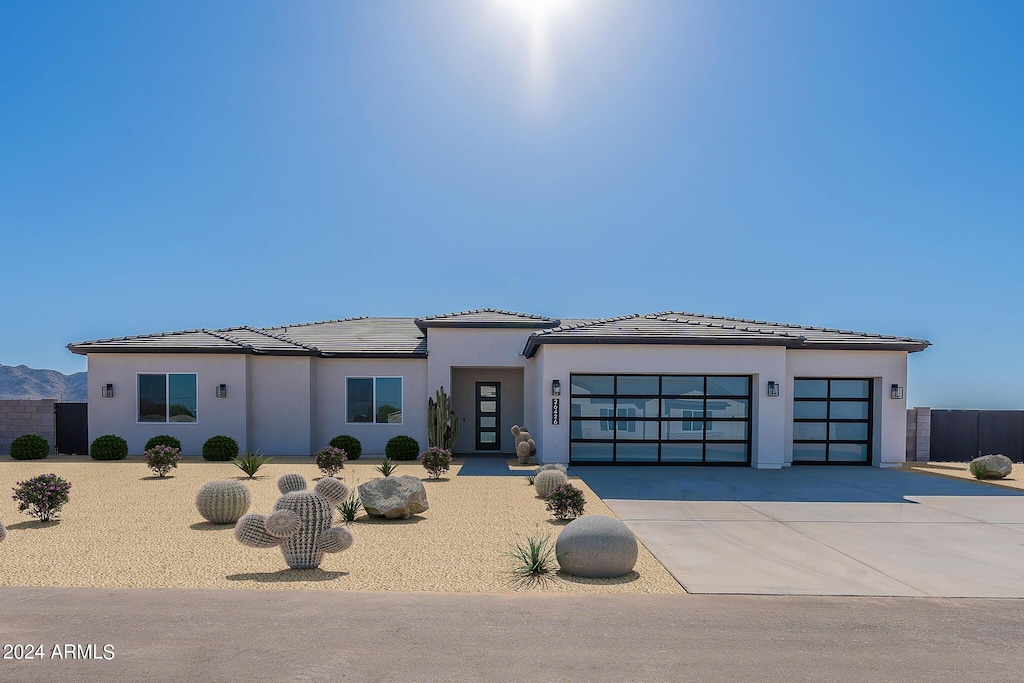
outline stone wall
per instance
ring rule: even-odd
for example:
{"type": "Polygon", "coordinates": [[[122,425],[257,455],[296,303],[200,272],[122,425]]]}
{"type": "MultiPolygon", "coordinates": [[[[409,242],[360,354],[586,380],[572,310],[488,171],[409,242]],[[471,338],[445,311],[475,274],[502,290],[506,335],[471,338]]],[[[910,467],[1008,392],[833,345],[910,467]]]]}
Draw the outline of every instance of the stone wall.
{"type": "Polygon", "coordinates": [[[927,407],[917,407],[907,410],[907,452],[906,461],[911,462],[926,462],[930,461],[931,408],[927,407]]]}
{"type": "Polygon", "coordinates": [[[55,399],[40,399],[38,400],[0,400],[0,454],[9,454],[11,442],[16,438],[25,434],[35,434],[47,439],[51,448],[51,455],[55,453],[55,416],[54,409],[55,399]]]}

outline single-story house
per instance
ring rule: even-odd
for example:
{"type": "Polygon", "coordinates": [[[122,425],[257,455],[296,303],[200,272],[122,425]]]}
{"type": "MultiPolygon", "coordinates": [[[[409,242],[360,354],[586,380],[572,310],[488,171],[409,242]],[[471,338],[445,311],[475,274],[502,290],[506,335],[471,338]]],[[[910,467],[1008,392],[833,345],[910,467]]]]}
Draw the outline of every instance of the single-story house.
{"type": "Polygon", "coordinates": [[[631,464],[729,465],[775,468],[801,463],[897,466],[905,460],[907,358],[930,344],[920,339],[670,311],[596,319],[558,319],[491,308],[415,318],[360,317],[267,328],[201,329],[72,343],[67,348],[88,357],[90,438],[113,432],[127,439],[131,453],[141,453],[148,438],[164,432],[180,438],[185,453],[198,453],[208,437],[225,433],[238,441],[241,449],[275,455],[310,455],[341,433],[358,437],[366,455],[382,454],[389,438],[406,433],[427,446],[427,401],[439,387],[447,390],[462,424],[455,453],[514,453],[511,425],[525,425],[535,440],[541,462],[631,464]]]}

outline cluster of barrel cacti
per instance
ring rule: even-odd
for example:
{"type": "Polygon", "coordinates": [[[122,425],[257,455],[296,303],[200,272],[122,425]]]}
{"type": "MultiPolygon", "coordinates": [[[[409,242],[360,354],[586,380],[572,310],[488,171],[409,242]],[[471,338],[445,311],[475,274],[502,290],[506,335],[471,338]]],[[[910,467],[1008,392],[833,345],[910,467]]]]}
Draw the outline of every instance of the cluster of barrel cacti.
{"type": "Polygon", "coordinates": [[[293,569],[314,569],[320,566],[324,553],[342,552],[353,544],[353,533],[345,526],[332,526],[334,506],[348,499],[349,489],[342,481],[329,477],[321,478],[312,491],[308,490],[305,478],[298,474],[287,474],[278,479],[278,487],[283,495],[275,504],[273,512],[269,515],[250,513],[239,519],[235,529],[236,539],[244,545],[256,548],[280,547],[288,566],[293,569]]]}
{"type": "Polygon", "coordinates": [[[234,523],[247,511],[251,503],[251,494],[249,489],[243,482],[227,480],[218,480],[204,483],[198,491],[195,502],[198,512],[208,521],[214,524],[221,524],[234,523]]]}
{"type": "Polygon", "coordinates": [[[528,463],[530,458],[536,455],[537,449],[534,441],[527,430],[517,425],[513,425],[511,431],[515,439],[515,448],[519,464],[524,464],[528,463]]]}
{"type": "Polygon", "coordinates": [[[450,451],[453,447],[459,433],[459,426],[458,415],[451,408],[451,399],[445,392],[443,386],[436,391],[436,400],[428,397],[428,445],[450,451]]]}

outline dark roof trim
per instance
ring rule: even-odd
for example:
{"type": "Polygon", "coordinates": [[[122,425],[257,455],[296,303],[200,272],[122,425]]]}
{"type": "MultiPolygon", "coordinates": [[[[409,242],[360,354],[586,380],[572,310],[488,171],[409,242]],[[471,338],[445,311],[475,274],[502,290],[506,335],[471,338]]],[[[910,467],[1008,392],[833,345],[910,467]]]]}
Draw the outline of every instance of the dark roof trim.
{"type": "Polygon", "coordinates": [[[546,328],[556,326],[560,323],[558,319],[506,310],[487,308],[483,308],[422,317],[414,319],[415,324],[423,331],[430,327],[487,328],[546,328]],[[490,313],[518,319],[486,321],[459,319],[463,316],[490,313]]]}
{"type": "Polygon", "coordinates": [[[542,344],[588,345],[593,344],[618,345],[665,345],[698,346],[704,345],[717,346],[759,346],[782,347],[789,349],[818,350],[833,350],[900,351],[911,352],[922,351],[930,345],[927,341],[917,345],[904,342],[841,342],[835,341],[813,342],[802,337],[790,338],[766,337],[757,340],[730,338],[715,339],[711,338],[597,336],[579,337],[551,337],[531,335],[522,353],[527,358],[532,358],[542,344]]]}
{"type": "Polygon", "coordinates": [[[211,348],[181,347],[125,348],[109,347],[84,347],[80,344],[69,344],[65,347],[73,353],[80,355],[97,354],[211,354],[223,355],[242,354],[261,356],[310,356],[322,358],[360,358],[371,359],[375,358],[388,359],[427,359],[427,352],[323,352],[318,350],[312,351],[304,349],[280,349],[269,351],[255,349],[250,346],[234,348],[229,347],[211,348]]]}

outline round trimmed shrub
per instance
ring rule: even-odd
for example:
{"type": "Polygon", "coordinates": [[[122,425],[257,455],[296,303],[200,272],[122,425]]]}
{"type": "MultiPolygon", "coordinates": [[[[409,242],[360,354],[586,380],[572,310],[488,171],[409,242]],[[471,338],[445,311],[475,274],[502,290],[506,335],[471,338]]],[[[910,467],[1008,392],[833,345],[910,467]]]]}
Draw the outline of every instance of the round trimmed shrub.
{"type": "Polygon", "coordinates": [[[49,443],[42,436],[31,434],[27,434],[18,437],[11,442],[10,450],[10,454],[13,459],[20,460],[32,460],[45,458],[49,455],[50,449],[49,443]]]}
{"type": "Polygon", "coordinates": [[[361,455],[361,442],[355,437],[348,435],[339,435],[330,440],[329,444],[330,446],[344,450],[349,460],[353,460],[358,459],[361,455]]]}
{"type": "Polygon", "coordinates": [[[181,445],[180,440],[175,437],[168,435],[158,435],[149,439],[146,444],[144,450],[148,451],[159,445],[177,449],[181,452],[181,445]]]}
{"type": "Polygon", "coordinates": [[[228,461],[237,457],[239,453],[239,448],[237,442],[232,438],[227,436],[219,435],[207,439],[202,448],[202,455],[204,459],[211,461],[228,461]]]}
{"type": "Polygon", "coordinates": [[[128,454],[128,446],[126,440],[121,437],[116,435],[108,434],[99,437],[92,442],[90,449],[90,456],[96,460],[118,460],[126,458],[128,454]]]}
{"type": "Polygon", "coordinates": [[[385,453],[388,458],[397,461],[409,461],[418,459],[419,453],[419,443],[414,439],[406,435],[400,435],[394,437],[387,442],[385,449],[385,453]]]}

